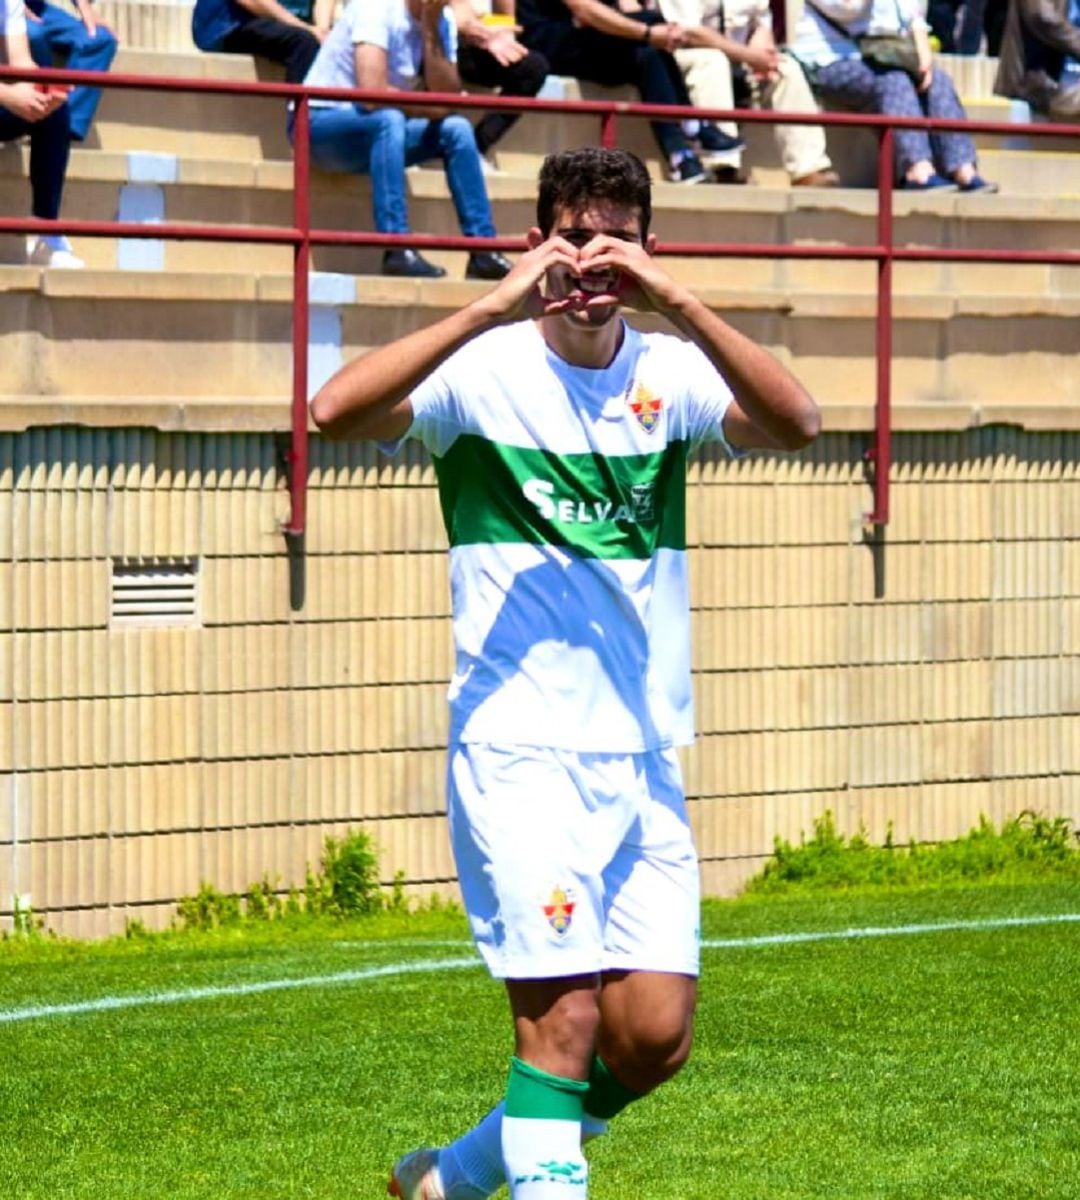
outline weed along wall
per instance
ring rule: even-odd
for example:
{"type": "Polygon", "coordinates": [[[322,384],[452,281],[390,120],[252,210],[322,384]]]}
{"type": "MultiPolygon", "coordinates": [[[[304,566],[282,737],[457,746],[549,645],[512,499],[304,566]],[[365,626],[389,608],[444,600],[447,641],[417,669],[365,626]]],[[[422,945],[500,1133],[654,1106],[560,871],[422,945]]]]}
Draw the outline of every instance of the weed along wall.
{"type": "MultiPolygon", "coordinates": [[[[235,892],[264,877],[300,887],[328,837],[363,827],[380,849],[380,877],[389,883],[400,870],[410,895],[454,888],[441,809],[446,681],[452,668],[444,539],[431,467],[416,447],[389,461],[370,448],[313,443],[305,552],[290,556],[278,527],[288,508],[278,437],[250,417],[230,422],[235,432],[60,426],[0,434],[0,683],[5,707],[0,732],[0,929],[11,925],[15,897],[58,931],[90,935],[120,929],[128,918],[160,925],[204,881],[235,892]]],[[[735,464],[707,451],[690,465],[687,517],[692,564],[699,740],[685,760],[707,891],[729,893],[764,862],[777,835],[794,840],[828,809],[848,833],[864,823],[871,840],[935,840],[964,834],[984,813],[996,823],[1025,809],[1080,819],[1080,433],[1032,433],[996,426],[959,434],[911,432],[896,435],[892,522],[881,545],[866,544],[860,516],[870,503],[861,463],[865,434],[830,432],[802,456],[757,455],[735,464]]]]}

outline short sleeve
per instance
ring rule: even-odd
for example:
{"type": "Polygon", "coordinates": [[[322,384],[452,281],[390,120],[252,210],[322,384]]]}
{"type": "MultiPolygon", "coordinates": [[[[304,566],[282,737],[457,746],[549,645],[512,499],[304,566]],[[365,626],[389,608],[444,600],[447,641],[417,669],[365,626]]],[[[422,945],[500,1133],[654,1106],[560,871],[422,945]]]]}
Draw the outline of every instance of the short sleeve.
{"type": "Polygon", "coordinates": [[[0,36],[17,36],[26,34],[26,24],[23,0],[0,0],[0,36]]]}
{"type": "Polygon", "coordinates": [[[419,441],[431,454],[440,457],[446,452],[463,428],[464,418],[460,386],[464,373],[461,362],[462,353],[460,349],[412,390],[409,398],[412,411],[412,423],[401,439],[392,443],[380,443],[380,449],[389,454],[395,453],[406,439],[419,441]]]}
{"type": "Polygon", "coordinates": [[[386,0],[352,0],[344,18],[348,20],[351,40],[354,45],[362,43],[374,45],[385,50],[389,50],[390,32],[390,23],[388,19],[386,0]]]}
{"type": "Polygon", "coordinates": [[[678,376],[684,384],[685,428],[689,441],[695,445],[705,442],[720,442],[733,458],[742,453],[728,444],[723,428],[723,420],[734,396],[727,382],[700,348],[692,343],[683,343],[682,360],[678,366],[678,376]]]}

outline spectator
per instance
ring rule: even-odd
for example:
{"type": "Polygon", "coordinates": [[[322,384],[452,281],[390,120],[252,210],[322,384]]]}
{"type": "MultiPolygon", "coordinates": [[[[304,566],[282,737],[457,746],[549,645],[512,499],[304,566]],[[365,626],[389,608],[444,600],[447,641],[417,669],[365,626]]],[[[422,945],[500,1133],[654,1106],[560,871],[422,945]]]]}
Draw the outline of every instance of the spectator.
{"type": "Polygon", "coordinates": [[[1074,0],[1012,0],[1009,7],[994,90],[997,94],[1026,101],[1035,112],[1056,120],[1080,121],[1080,14],[1074,0]]]}
{"type": "MultiPolygon", "coordinates": [[[[65,86],[18,82],[0,84],[0,141],[10,141],[28,135],[30,139],[30,173],[33,217],[54,221],[59,215],[70,146],[70,114],[67,100],[69,89],[65,86]]],[[[23,69],[36,69],[30,53],[23,0],[0,0],[0,62],[23,69]]],[[[34,265],[80,269],[84,264],[72,251],[67,239],[58,235],[30,235],[26,242],[27,260],[34,265]]]]}
{"type": "MultiPolygon", "coordinates": [[[[64,65],[71,70],[107,71],[117,53],[117,39],[109,28],[98,22],[90,0],[73,0],[80,16],[76,17],[46,0],[25,0],[28,38],[32,56],[39,65],[50,68],[54,62],[54,55],[58,54],[65,60],[64,65]]],[[[85,140],[101,99],[101,89],[78,85],[71,93],[68,102],[71,138],[80,142],[85,140]]]]}
{"type": "MultiPolygon", "coordinates": [[[[524,46],[518,39],[513,0],[493,0],[493,13],[499,20],[485,20],[478,14],[469,0],[450,0],[459,38],[458,67],[463,82],[483,87],[498,88],[504,97],[533,97],[539,92],[548,74],[548,64],[543,55],[524,46]]],[[[487,166],[493,166],[489,157],[492,147],[518,119],[518,114],[502,111],[489,113],[480,120],[475,129],[477,147],[487,166]]]]}
{"type": "MultiPolygon", "coordinates": [[[[886,113],[901,116],[964,119],[966,114],[947,73],[934,70],[926,23],[918,13],[916,0],[807,0],[792,51],[806,68],[821,98],[831,106],[864,112],[886,113]],[[869,31],[876,33],[912,33],[918,52],[918,78],[901,69],[877,70],[861,59],[857,38],[869,31]]],[[[998,190],[978,174],[974,142],[966,133],[932,133],[911,129],[896,129],[894,137],[896,174],[901,188],[918,191],[955,187],[965,192],[998,190]]]]}
{"type": "MultiPolygon", "coordinates": [[[[607,86],[635,85],[646,103],[687,105],[691,102],[680,71],[670,52],[682,44],[683,30],[652,13],[625,14],[599,0],[519,0],[517,13],[523,27],[522,42],[545,56],[552,71],[607,86]]],[[[673,182],[697,184],[708,177],[679,120],[663,120],[650,123],[673,182]]]]}
{"type": "Polygon", "coordinates": [[[197,47],[206,52],[220,52],[259,56],[284,66],[287,82],[298,83],[303,81],[329,31],[336,0],[224,0],[196,0],[192,18],[192,36],[197,47]]]}
{"type": "MultiPolygon", "coordinates": [[[[371,174],[375,229],[389,233],[409,233],[405,167],[441,157],[462,232],[467,236],[494,237],[495,231],[473,128],[468,118],[437,107],[404,110],[390,106],[364,106],[346,101],[311,101],[311,150],[314,163],[327,170],[371,174]]],[[[460,92],[461,85],[456,63],[456,31],[445,0],[352,0],[327,38],[305,81],[310,86],[445,92],[460,92]]],[[[387,249],[382,266],[383,274],[438,278],[447,272],[412,249],[387,249]]],[[[474,251],[469,255],[466,277],[497,280],[511,270],[509,260],[494,251],[474,251]]]]}
{"type": "MultiPolygon", "coordinates": [[[[675,51],[693,102],[703,108],[731,108],[734,102],[730,70],[716,70],[718,53],[734,64],[755,106],[775,111],[813,113],[819,110],[801,66],[790,54],[778,50],[773,35],[769,0],[659,0],[664,16],[686,28],[686,47],[675,51]]],[[[821,126],[800,125],[776,126],[773,131],[784,167],[794,186],[834,187],[840,183],[827,152],[825,134],[821,126]]]]}

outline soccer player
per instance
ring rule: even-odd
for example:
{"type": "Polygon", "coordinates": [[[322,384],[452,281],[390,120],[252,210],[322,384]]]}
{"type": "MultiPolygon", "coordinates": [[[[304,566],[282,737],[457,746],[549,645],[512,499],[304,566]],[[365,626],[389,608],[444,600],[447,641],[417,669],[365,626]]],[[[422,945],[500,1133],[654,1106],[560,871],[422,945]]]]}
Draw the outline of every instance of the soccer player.
{"type": "Polygon", "coordinates": [[[503,280],[462,310],[348,363],[313,399],[313,418],[329,437],[376,439],[392,448],[407,436],[421,439],[433,456],[450,543],[456,664],[451,690],[448,814],[461,887],[476,943],[492,974],[506,983],[516,1035],[504,1100],[459,1140],[439,1150],[413,1150],[393,1167],[389,1193],[410,1200],[477,1200],[508,1181],[512,1200],[580,1200],[587,1195],[587,1167],[580,1145],[618,1112],[674,1075],[688,1058],[698,967],[699,881],[676,749],[692,739],[684,467],[692,446],[713,439],[733,449],[805,447],[819,432],[819,410],[801,385],[773,356],[731,327],[661,268],[654,256],[649,177],[640,161],[625,151],[586,148],[550,155],[540,172],[537,224],[528,234],[528,250],[503,280]],[[619,314],[623,304],[664,315],[683,336],[634,331],[619,314]]]}

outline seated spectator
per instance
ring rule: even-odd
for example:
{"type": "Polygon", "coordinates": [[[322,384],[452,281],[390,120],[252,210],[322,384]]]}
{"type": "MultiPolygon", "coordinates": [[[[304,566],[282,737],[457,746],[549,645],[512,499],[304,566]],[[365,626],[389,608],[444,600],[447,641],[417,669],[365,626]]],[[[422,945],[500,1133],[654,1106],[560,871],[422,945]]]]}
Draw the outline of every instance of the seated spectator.
{"type": "MultiPolygon", "coordinates": [[[[323,169],[371,175],[375,229],[384,233],[409,233],[405,167],[441,157],[461,229],[466,236],[494,237],[495,230],[472,125],[466,117],[432,106],[406,111],[392,106],[363,106],[346,101],[311,101],[311,159],[323,169]]],[[[459,92],[462,88],[456,64],[456,31],[445,0],[351,0],[317,56],[305,82],[312,86],[414,91],[459,92]]],[[[383,274],[438,278],[447,272],[412,249],[390,249],[383,254],[383,274]]],[[[466,278],[499,279],[511,269],[510,261],[494,251],[476,251],[469,255],[466,278]]]]}
{"type": "Polygon", "coordinates": [[[994,92],[1001,95],[1026,101],[1034,112],[1052,119],[1072,122],[1080,120],[1080,14],[1073,0],[1012,0],[1009,7],[994,92]]]}
{"type": "MultiPolygon", "coordinates": [[[[903,116],[960,119],[967,117],[948,74],[934,69],[925,20],[918,13],[917,0],[806,0],[792,50],[807,71],[821,99],[835,108],[903,116]],[[918,52],[919,71],[916,79],[902,69],[877,70],[861,59],[857,38],[870,31],[877,33],[912,33],[918,52]]],[[[998,190],[978,174],[974,142],[966,133],[929,133],[913,129],[896,129],[894,135],[896,176],[902,189],[925,190],[956,187],[965,192],[998,190]]]]}
{"type": "Polygon", "coordinates": [[[206,52],[220,52],[258,56],[284,66],[287,82],[302,83],[332,23],[335,0],[245,0],[196,0],[192,18],[192,36],[197,47],[206,52]]]}
{"type": "MultiPolygon", "coordinates": [[[[526,46],[546,56],[551,71],[607,86],[634,85],[645,103],[689,105],[690,99],[680,71],[670,52],[682,45],[683,30],[651,12],[624,13],[600,0],[518,0],[517,13],[523,30],[521,39],[526,46]]],[[[681,183],[699,183],[707,178],[706,170],[678,120],[650,122],[672,180],[681,183]]]]}
{"type": "MultiPolygon", "coordinates": [[[[686,47],[675,51],[694,105],[704,108],[731,108],[734,103],[730,69],[718,70],[714,64],[719,54],[735,65],[754,105],[769,110],[803,113],[819,111],[803,70],[790,54],[778,50],[774,40],[769,0],[659,0],[664,17],[686,28],[686,47]]],[[[800,125],[776,126],[774,134],[784,168],[795,186],[833,187],[840,183],[827,152],[825,134],[821,126],[800,125]]]]}
{"type": "MultiPolygon", "coordinates": [[[[76,17],[46,0],[25,0],[28,39],[33,60],[44,68],[54,66],[54,56],[60,55],[65,67],[72,70],[107,71],[117,53],[117,39],[109,28],[98,22],[90,0],[73,0],[80,16],[76,17]]],[[[101,99],[101,89],[78,85],[72,91],[68,101],[71,137],[77,141],[84,142],[101,99]]]]}
{"type": "MultiPolygon", "coordinates": [[[[498,88],[502,96],[511,97],[533,97],[539,92],[548,74],[548,64],[543,55],[524,46],[518,39],[513,0],[494,0],[492,12],[503,20],[485,20],[474,8],[470,0],[450,0],[458,35],[458,69],[463,82],[482,87],[498,88]]],[[[519,114],[502,111],[487,114],[476,125],[475,134],[478,150],[488,166],[493,165],[488,155],[493,146],[519,118],[519,114]]]]}
{"type": "MultiPolygon", "coordinates": [[[[30,139],[30,173],[33,217],[54,221],[59,215],[70,146],[70,114],[67,100],[70,89],[64,86],[18,82],[0,84],[0,141],[10,141],[27,135],[30,139]]],[[[0,62],[19,68],[35,69],[29,46],[23,0],[0,0],[0,62]]],[[[34,265],[80,269],[84,264],[72,251],[66,238],[59,235],[30,235],[27,239],[27,260],[34,265]]]]}

